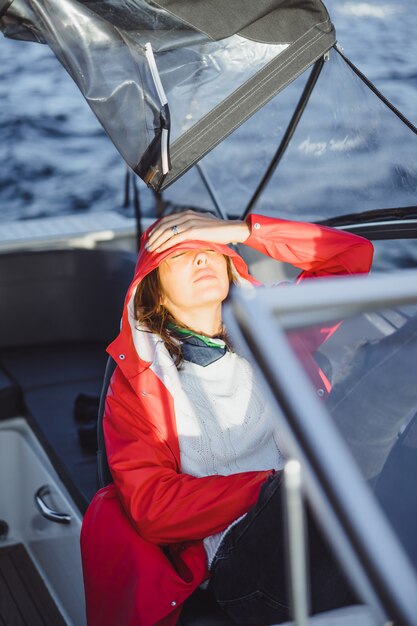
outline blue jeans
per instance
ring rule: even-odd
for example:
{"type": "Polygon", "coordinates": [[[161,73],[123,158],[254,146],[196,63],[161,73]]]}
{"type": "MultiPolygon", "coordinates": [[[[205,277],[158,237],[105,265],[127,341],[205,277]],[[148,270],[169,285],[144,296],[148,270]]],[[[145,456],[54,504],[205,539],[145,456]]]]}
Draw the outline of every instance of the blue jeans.
{"type": "MultiPolygon", "coordinates": [[[[217,602],[236,624],[243,626],[258,626],[281,623],[292,618],[287,577],[287,561],[285,525],[281,487],[282,472],[278,472],[263,485],[257,502],[240,522],[231,528],[220,545],[212,565],[212,573],[209,587],[217,602]]],[[[337,565],[327,545],[323,540],[312,515],[307,509],[308,537],[310,548],[310,583],[313,613],[330,610],[356,601],[344,576],[337,565]]]]}

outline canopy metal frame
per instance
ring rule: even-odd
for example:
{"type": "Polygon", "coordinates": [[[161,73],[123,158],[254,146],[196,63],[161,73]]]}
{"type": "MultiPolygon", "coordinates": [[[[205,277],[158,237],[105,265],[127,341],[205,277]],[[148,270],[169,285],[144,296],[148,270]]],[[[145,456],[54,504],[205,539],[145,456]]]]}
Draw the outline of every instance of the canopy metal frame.
{"type": "Polygon", "coordinates": [[[262,193],[266,187],[279,164],[296,130],[309,101],[312,93],[320,75],[325,61],[325,55],[316,61],[311,72],[287,129],[279,145],[277,150],[272,159],[256,189],[248,203],[242,215],[242,219],[246,218],[248,214],[252,211],[262,193]]]}

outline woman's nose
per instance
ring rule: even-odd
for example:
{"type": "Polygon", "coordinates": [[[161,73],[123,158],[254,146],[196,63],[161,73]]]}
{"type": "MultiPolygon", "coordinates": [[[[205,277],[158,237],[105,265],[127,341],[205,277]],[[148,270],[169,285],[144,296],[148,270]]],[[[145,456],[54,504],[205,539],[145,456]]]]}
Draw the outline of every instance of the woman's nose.
{"type": "Polygon", "coordinates": [[[196,254],[195,259],[195,263],[198,265],[202,265],[207,263],[208,257],[207,253],[203,250],[199,250],[196,254]]]}

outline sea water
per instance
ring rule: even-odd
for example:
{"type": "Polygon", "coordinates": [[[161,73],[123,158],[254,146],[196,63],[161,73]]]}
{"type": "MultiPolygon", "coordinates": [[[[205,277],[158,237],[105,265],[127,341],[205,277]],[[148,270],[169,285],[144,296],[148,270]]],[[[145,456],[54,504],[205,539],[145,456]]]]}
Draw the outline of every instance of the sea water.
{"type": "MultiPolygon", "coordinates": [[[[0,37],[0,221],[101,210],[123,210],[125,165],[118,153],[91,112],[80,93],[47,46],[9,40],[0,37]]],[[[336,27],[338,39],[346,54],[413,123],[417,123],[417,5],[415,0],[373,0],[368,2],[335,0],[328,0],[327,5],[336,27]]],[[[144,212],[149,211],[153,205],[153,195],[141,184],[141,196],[144,212]]]]}

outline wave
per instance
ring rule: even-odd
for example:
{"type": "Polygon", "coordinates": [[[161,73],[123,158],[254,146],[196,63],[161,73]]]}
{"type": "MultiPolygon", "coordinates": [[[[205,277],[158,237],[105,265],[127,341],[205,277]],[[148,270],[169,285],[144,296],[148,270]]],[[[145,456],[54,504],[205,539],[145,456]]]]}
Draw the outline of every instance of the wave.
{"type": "Polygon", "coordinates": [[[386,4],[378,5],[365,2],[347,2],[337,8],[337,12],[348,16],[361,17],[369,17],[379,19],[384,19],[392,15],[405,12],[404,7],[397,4],[386,4]]]}

